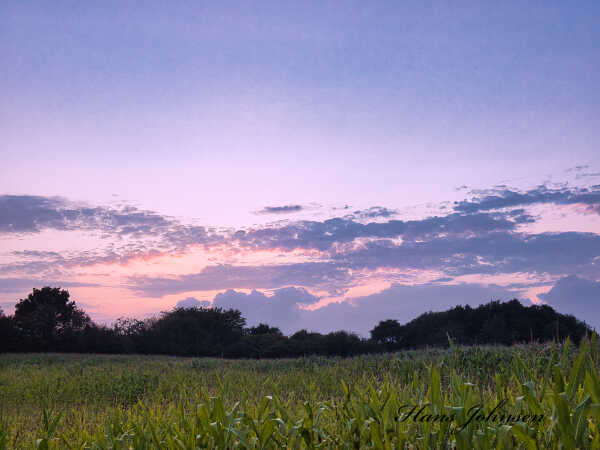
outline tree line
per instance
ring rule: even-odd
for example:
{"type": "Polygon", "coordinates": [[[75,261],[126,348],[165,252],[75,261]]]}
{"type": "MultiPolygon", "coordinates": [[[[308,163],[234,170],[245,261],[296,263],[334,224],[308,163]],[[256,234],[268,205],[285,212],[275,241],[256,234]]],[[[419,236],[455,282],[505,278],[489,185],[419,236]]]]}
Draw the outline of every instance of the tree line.
{"type": "Polygon", "coordinates": [[[382,321],[372,329],[368,339],[346,331],[337,331],[325,334],[301,330],[287,337],[277,328],[264,324],[248,327],[240,311],[234,309],[208,308],[176,308],[149,319],[120,318],[111,326],[97,324],[71,299],[68,291],[59,288],[45,287],[37,289],[16,304],[14,315],[4,315],[0,309],[0,352],[49,352],[161,354],[185,356],[206,356],[236,358],[270,358],[293,357],[308,355],[343,356],[418,348],[426,346],[446,346],[452,341],[463,344],[511,344],[535,341],[563,340],[568,337],[577,343],[591,331],[586,324],[569,315],[560,314],[547,305],[524,306],[516,299],[505,303],[494,301],[475,308],[459,306],[443,312],[428,312],[403,325],[394,319],[382,321]]]}

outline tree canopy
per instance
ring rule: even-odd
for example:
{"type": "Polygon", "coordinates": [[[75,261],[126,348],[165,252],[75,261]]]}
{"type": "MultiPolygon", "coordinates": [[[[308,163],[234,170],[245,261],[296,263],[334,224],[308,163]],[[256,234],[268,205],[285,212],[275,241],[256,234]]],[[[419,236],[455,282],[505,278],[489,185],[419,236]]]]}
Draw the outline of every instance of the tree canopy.
{"type": "Polygon", "coordinates": [[[64,340],[83,330],[86,326],[90,325],[91,321],[88,315],[77,307],[74,301],[70,300],[69,292],[58,288],[45,287],[41,289],[36,289],[24,299],[20,299],[16,305],[13,318],[15,326],[19,331],[21,335],[33,349],[43,351],[56,350],[59,342],[64,340]]]}
{"type": "Polygon", "coordinates": [[[562,340],[568,337],[577,342],[590,331],[589,327],[573,316],[560,314],[548,305],[532,305],[527,307],[515,299],[507,302],[493,301],[474,308],[467,306],[458,306],[442,312],[428,312],[401,326],[394,320],[381,321],[371,332],[372,339],[385,345],[390,349],[406,349],[427,346],[446,346],[449,338],[456,342],[469,345],[484,344],[501,344],[506,345],[534,341],[542,342],[553,340],[562,340]]]}
{"type": "Polygon", "coordinates": [[[337,331],[326,334],[300,330],[290,336],[285,336],[280,329],[264,323],[246,328],[246,322],[239,310],[215,308],[176,308],[149,319],[119,318],[111,327],[96,324],[70,298],[68,291],[57,288],[45,287],[34,291],[26,298],[18,301],[13,316],[0,313],[0,352],[56,351],[67,352],[163,354],[190,356],[214,356],[255,358],[288,357],[311,355],[329,355],[349,356],[365,353],[401,350],[426,346],[448,346],[449,339],[462,344],[510,344],[534,341],[562,340],[568,337],[577,342],[591,329],[572,316],[559,314],[547,305],[524,306],[517,299],[504,303],[496,301],[476,307],[458,306],[442,312],[428,312],[402,325],[394,318],[381,321],[371,331],[370,340],[346,331],[337,331]]]}

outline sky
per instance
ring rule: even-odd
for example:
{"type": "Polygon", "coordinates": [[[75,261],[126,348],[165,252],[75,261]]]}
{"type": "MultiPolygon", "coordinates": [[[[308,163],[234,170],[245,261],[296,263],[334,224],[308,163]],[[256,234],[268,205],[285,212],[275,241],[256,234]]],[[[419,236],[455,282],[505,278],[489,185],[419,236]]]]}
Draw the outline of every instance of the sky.
{"type": "Polygon", "coordinates": [[[94,320],[106,324],[122,316],[150,317],[177,305],[237,307],[251,323],[268,322],[290,332],[303,328],[320,331],[346,329],[365,335],[379,320],[394,318],[403,323],[426,311],[518,297],[524,304],[547,303],[600,329],[600,89],[600,3],[592,1],[424,2],[268,2],[58,2],[6,0],[0,6],[0,290],[0,306],[6,313],[35,286],[63,286],[94,320]]]}

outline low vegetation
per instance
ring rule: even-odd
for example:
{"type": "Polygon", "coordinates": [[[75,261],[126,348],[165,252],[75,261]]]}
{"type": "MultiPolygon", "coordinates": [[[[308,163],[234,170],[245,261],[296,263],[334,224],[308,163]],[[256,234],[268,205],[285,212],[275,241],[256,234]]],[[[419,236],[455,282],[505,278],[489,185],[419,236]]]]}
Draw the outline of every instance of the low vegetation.
{"type": "Polygon", "coordinates": [[[35,354],[0,354],[0,448],[175,449],[216,448],[418,448],[497,449],[600,448],[600,383],[598,376],[600,350],[594,334],[592,341],[584,339],[578,348],[568,342],[561,345],[546,344],[506,347],[461,347],[453,345],[446,349],[420,350],[346,358],[315,357],[279,360],[236,360],[155,356],[35,354]]]}

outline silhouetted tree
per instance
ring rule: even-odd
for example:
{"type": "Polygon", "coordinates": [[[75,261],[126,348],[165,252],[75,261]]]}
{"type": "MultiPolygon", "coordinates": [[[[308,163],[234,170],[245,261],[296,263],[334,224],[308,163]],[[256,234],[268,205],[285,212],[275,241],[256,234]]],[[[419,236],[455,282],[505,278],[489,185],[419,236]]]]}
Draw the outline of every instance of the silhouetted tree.
{"type": "Polygon", "coordinates": [[[245,329],[245,321],[239,310],[214,308],[178,308],[162,313],[160,317],[143,320],[132,318],[120,318],[110,327],[97,325],[70,300],[68,291],[44,286],[18,302],[13,316],[6,316],[0,309],[0,352],[15,351],[55,351],[70,352],[167,354],[191,356],[221,356],[238,358],[291,357],[307,355],[350,356],[358,354],[431,346],[448,346],[448,335],[455,342],[463,344],[510,344],[524,342],[571,338],[576,344],[591,329],[573,316],[559,314],[547,305],[534,305],[526,307],[516,300],[503,303],[495,301],[472,308],[468,306],[458,306],[442,312],[427,312],[403,325],[393,319],[384,320],[371,330],[371,339],[367,340],[347,331],[338,331],[325,334],[301,330],[288,337],[278,328],[263,323],[245,329]]]}
{"type": "Polygon", "coordinates": [[[282,336],[283,334],[280,329],[276,327],[272,327],[261,322],[258,326],[247,328],[247,335],[264,335],[268,334],[271,335],[282,336]]]}
{"type": "Polygon", "coordinates": [[[304,355],[325,354],[325,346],[324,337],[322,334],[314,332],[309,332],[304,329],[295,333],[289,338],[292,350],[297,355],[304,355]]]}
{"type": "Polygon", "coordinates": [[[246,328],[240,344],[235,344],[226,350],[226,356],[259,358],[264,357],[282,357],[290,355],[289,340],[283,334],[279,328],[260,323],[258,326],[246,328]]]}
{"type": "Polygon", "coordinates": [[[389,350],[398,348],[402,338],[401,334],[402,328],[397,320],[390,319],[388,320],[382,321],[374,328],[370,331],[371,339],[375,342],[384,345],[389,350]]]}
{"type": "Polygon", "coordinates": [[[112,330],[119,339],[123,352],[128,353],[147,353],[146,349],[152,325],[152,321],[143,321],[138,319],[121,317],[114,322],[112,330]]]}
{"type": "Polygon", "coordinates": [[[75,334],[81,331],[91,323],[89,316],[77,307],[74,301],[69,300],[69,292],[58,288],[45,287],[41,289],[36,289],[25,299],[20,299],[16,305],[13,318],[16,329],[21,336],[33,350],[40,351],[57,350],[60,343],[64,343],[69,339],[75,339],[75,334]]]}
{"type": "Polygon", "coordinates": [[[482,327],[483,341],[498,344],[510,344],[512,334],[507,325],[506,319],[500,315],[496,314],[486,320],[482,327]]]}
{"type": "Polygon", "coordinates": [[[363,353],[362,344],[362,340],[356,334],[343,331],[335,331],[337,332],[328,333],[324,338],[324,346],[327,355],[349,356],[363,353]]]}
{"type": "Polygon", "coordinates": [[[2,309],[0,309],[0,352],[17,351],[21,348],[20,347],[17,337],[16,332],[14,325],[14,321],[11,317],[4,315],[2,309]]]}
{"type": "Polygon", "coordinates": [[[196,356],[222,356],[226,347],[241,339],[245,320],[237,309],[224,310],[220,308],[177,308],[169,312],[163,312],[161,317],[152,324],[149,340],[152,344],[149,353],[160,353],[196,356]]]}
{"type": "MultiPolygon", "coordinates": [[[[590,331],[589,327],[572,316],[560,314],[547,305],[533,305],[526,307],[515,299],[507,302],[493,301],[475,308],[458,306],[442,312],[428,312],[403,325],[396,331],[402,338],[398,346],[403,349],[430,346],[448,346],[448,335],[456,342],[463,344],[509,344],[529,342],[533,339],[537,341],[547,341],[555,338],[557,323],[561,331],[561,340],[569,336],[577,344],[585,334],[590,331]]],[[[384,330],[390,327],[389,321],[383,321],[374,330],[384,330]]],[[[386,333],[380,331],[384,337],[386,333]]]]}

